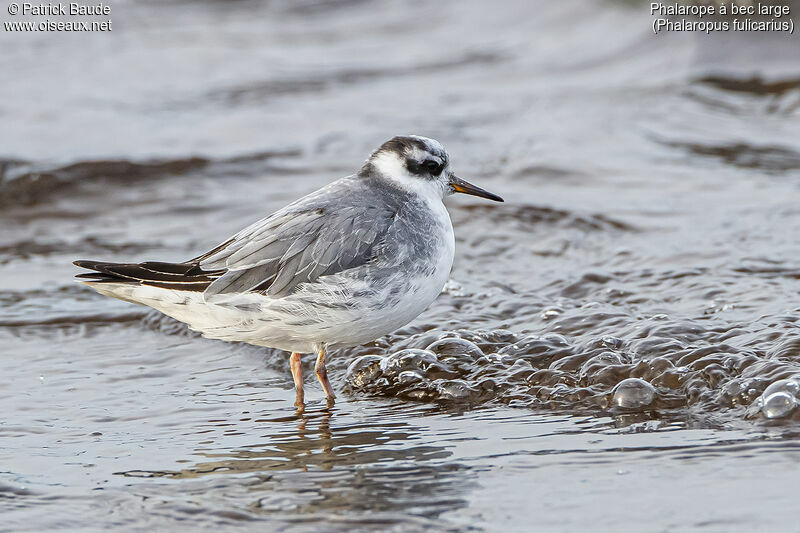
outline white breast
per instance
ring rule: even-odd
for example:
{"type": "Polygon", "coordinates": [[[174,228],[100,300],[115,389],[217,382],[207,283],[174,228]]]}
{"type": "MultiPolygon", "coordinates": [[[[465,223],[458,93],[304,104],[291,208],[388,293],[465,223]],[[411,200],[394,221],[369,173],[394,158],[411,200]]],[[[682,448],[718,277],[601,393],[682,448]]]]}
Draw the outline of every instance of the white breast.
{"type": "Polygon", "coordinates": [[[398,272],[398,276],[404,278],[403,283],[407,284],[408,289],[404,292],[403,296],[391,312],[382,313],[377,326],[384,331],[381,336],[405,325],[420,314],[438,297],[449,277],[453,262],[455,246],[453,229],[449,214],[440,199],[436,199],[428,203],[434,215],[434,220],[431,224],[431,228],[440,233],[436,236],[431,235],[431,239],[436,239],[441,243],[435,265],[430,275],[421,275],[409,277],[406,272],[398,272]]]}

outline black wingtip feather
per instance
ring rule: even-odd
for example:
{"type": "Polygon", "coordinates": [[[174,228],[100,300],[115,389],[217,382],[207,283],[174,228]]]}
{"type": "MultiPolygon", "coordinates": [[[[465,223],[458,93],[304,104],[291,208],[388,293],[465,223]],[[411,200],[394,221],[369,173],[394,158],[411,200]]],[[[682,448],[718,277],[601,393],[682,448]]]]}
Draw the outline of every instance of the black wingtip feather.
{"type": "Polygon", "coordinates": [[[198,265],[190,263],[180,263],[146,262],[137,264],[133,263],[117,263],[88,260],[79,260],[72,262],[77,266],[95,271],[77,275],[76,278],[83,281],[134,283],[178,290],[197,291],[204,291],[221,272],[217,271],[210,272],[202,270],[198,265]]]}
{"type": "Polygon", "coordinates": [[[96,261],[90,260],[77,260],[72,263],[79,267],[88,269],[93,270],[97,270],[97,266],[103,264],[103,262],[96,261]]]}

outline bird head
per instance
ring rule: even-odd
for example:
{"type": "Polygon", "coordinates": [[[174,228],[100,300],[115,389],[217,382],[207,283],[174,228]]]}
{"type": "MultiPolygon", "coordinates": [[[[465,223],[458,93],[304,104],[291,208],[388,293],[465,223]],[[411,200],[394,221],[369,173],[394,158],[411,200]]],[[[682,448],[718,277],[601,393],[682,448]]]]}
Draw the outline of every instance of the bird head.
{"type": "Polygon", "coordinates": [[[496,201],[503,202],[502,198],[457,177],[451,168],[448,154],[442,145],[434,139],[413,135],[397,136],[383,143],[370,157],[361,172],[378,176],[405,190],[427,197],[432,196],[441,199],[451,194],[458,193],[468,194],[496,201]]]}

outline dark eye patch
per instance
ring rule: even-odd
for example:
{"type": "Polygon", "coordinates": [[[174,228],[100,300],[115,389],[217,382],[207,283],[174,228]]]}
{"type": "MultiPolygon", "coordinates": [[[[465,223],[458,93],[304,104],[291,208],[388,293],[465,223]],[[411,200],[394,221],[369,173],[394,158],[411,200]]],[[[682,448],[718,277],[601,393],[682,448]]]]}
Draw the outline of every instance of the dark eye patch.
{"type": "Polygon", "coordinates": [[[432,160],[427,160],[421,165],[429,172],[434,175],[440,174],[443,169],[443,165],[436,161],[432,160]]]}
{"type": "Polygon", "coordinates": [[[416,175],[430,174],[436,176],[440,174],[444,168],[444,164],[431,159],[426,160],[421,163],[409,159],[406,162],[406,166],[410,172],[416,175]]]}

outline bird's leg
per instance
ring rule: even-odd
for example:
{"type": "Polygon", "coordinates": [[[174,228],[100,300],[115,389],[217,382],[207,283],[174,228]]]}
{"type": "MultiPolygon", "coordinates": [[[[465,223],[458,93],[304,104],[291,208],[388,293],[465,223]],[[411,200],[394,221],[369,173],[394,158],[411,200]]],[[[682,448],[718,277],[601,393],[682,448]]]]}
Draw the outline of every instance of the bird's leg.
{"type": "Polygon", "coordinates": [[[335,398],[335,395],[328,379],[325,363],[325,356],[326,354],[324,346],[320,346],[318,350],[318,354],[315,365],[315,372],[317,377],[325,392],[328,402],[332,403],[335,398]]]}
{"type": "Polygon", "coordinates": [[[300,353],[292,353],[290,359],[290,367],[293,377],[296,389],[296,400],[295,405],[300,406],[304,404],[304,393],[302,376],[301,357],[300,353]]]}

